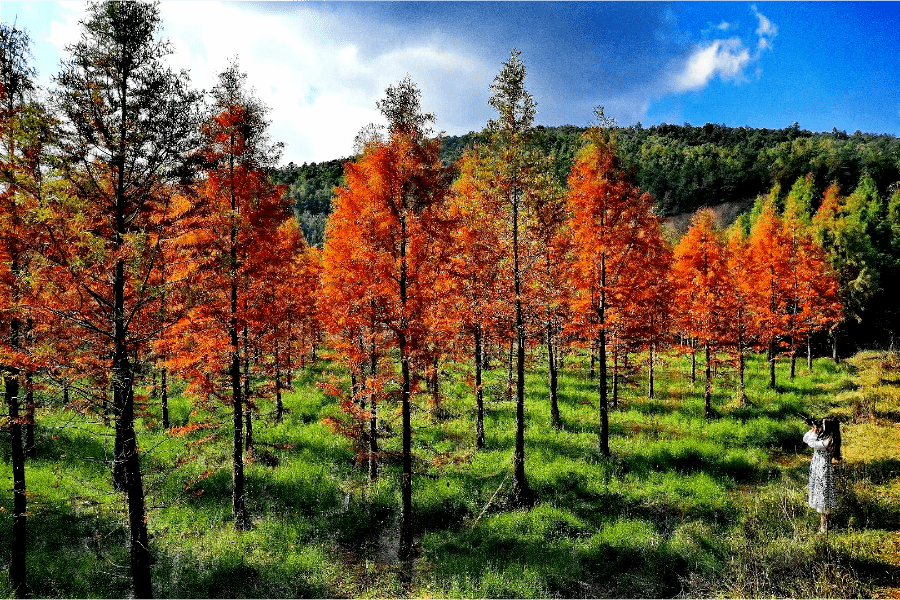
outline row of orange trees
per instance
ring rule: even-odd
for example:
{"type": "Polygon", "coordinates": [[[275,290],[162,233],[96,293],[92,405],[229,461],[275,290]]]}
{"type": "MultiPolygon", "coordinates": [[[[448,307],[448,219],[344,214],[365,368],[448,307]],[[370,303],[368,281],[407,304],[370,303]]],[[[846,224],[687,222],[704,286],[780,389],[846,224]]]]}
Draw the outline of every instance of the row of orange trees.
{"type": "Polygon", "coordinates": [[[515,51],[494,80],[490,102],[499,115],[487,125],[487,142],[468,150],[454,168],[441,164],[438,143],[429,127],[434,116],[422,112],[418,90],[408,78],[389,88],[379,107],[389,123],[387,130],[367,129],[357,161],[346,165],[345,186],[335,191],[334,208],[326,229],[318,307],[330,344],[340,351],[352,373],[353,387],[342,403],[351,423],[336,424],[353,437],[372,477],[376,477],[379,452],[377,408],[388,397],[399,401],[402,416],[401,557],[411,552],[411,398],[424,384],[436,395],[438,366],[444,358],[468,362],[474,371],[475,445],[484,446],[482,365],[486,346],[510,344],[511,392],[515,392],[517,429],[513,460],[512,505],[529,506],[535,499],[524,470],[524,380],[526,349],[540,345],[546,348],[552,420],[561,426],[556,394],[559,353],[571,345],[590,347],[599,361],[600,451],[609,456],[609,392],[615,394],[619,365],[636,352],[647,353],[652,397],[654,355],[676,341],[705,353],[707,416],[712,416],[712,364],[727,352],[738,366],[743,396],[743,355],[749,348],[766,349],[770,360],[770,386],[775,387],[774,362],[781,351],[794,356],[815,332],[830,329],[842,319],[837,280],[812,232],[809,210],[794,190],[782,215],[771,201],[761,203],[748,231],[736,225],[727,235],[716,227],[710,210],[697,213],[687,234],[672,248],[650,196],[636,188],[616,157],[615,141],[603,124],[589,130],[563,190],[549,176],[552,157],[536,155],[526,144],[536,106],[524,86],[525,67],[515,51]]]}

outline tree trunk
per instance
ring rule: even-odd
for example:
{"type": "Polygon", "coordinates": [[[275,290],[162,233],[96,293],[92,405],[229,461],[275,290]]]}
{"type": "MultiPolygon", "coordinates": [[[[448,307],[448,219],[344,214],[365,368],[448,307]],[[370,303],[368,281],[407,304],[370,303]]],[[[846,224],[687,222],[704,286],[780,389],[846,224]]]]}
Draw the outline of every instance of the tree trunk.
{"type": "Polygon", "coordinates": [[[796,368],[796,351],[791,352],[790,369],[790,373],[789,377],[792,382],[795,378],[796,368]]]}
{"type": "Polygon", "coordinates": [[[605,330],[601,329],[598,339],[598,360],[599,380],[598,387],[600,395],[600,430],[599,435],[600,449],[602,454],[607,457],[611,455],[609,444],[609,427],[608,404],[606,336],[605,330]]]}
{"type": "Polygon", "coordinates": [[[524,433],[525,429],[524,404],[525,372],[525,353],[526,337],[522,301],[522,288],[518,239],[519,234],[518,215],[519,191],[514,189],[512,208],[513,236],[513,265],[516,323],[516,338],[517,350],[516,373],[516,428],[515,447],[513,459],[513,485],[511,497],[513,506],[526,507],[532,506],[535,500],[535,495],[528,482],[525,471],[524,433]]]}
{"type": "MultiPolygon", "coordinates": [[[[231,357],[230,374],[233,404],[233,438],[232,457],[233,469],[232,478],[233,482],[232,503],[233,516],[236,529],[241,530],[249,529],[251,522],[246,506],[243,455],[243,416],[241,378],[241,362],[237,315],[238,302],[237,257],[237,226],[233,221],[230,234],[231,286],[230,320],[228,328],[231,345],[231,357]]],[[[232,215],[236,215],[237,203],[234,188],[231,192],[231,201],[232,215]]],[[[233,180],[233,156],[229,156],[229,162],[233,180]]]]}
{"type": "Polygon", "coordinates": [[[485,444],[484,417],[484,410],[482,380],[482,336],[481,327],[476,325],[474,332],[475,344],[475,388],[476,410],[476,447],[480,449],[484,448],[485,444]]]}
{"type": "Polygon", "coordinates": [[[807,367],[809,371],[812,371],[813,362],[812,358],[811,333],[807,334],[807,367]]]}
{"type": "Polygon", "coordinates": [[[252,406],[248,397],[244,402],[244,415],[246,432],[244,442],[245,440],[245,451],[250,452],[254,445],[252,421],[252,406]]]}
{"type": "Polygon", "coordinates": [[[510,339],[510,344],[509,349],[507,366],[508,366],[507,373],[507,377],[508,387],[511,391],[514,384],[514,363],[515,355],[514,351],[515,347],[515,340],[510,339]]]}
{"type": "MultiPolygon", "coordinates": [[[[4,377],[5,399],[9,413],[9,428],[11,436],[11,456],[14,499],[12,521],[11,556],[9,567],[9,578],[15,598],[23,598],[28,596],[26,563],[27,549],[26,539],[27,529],[27,498],[25,474],[25,457],[23,449],[22,428],[19,418],[19,374],[14,371],[4,377]]],[[[15,331],[17,324],[13,321],[13,335],[17,338],[15,331]]]]}
{"type": "Polygon", "coordinates": [[[768,385],[769,389],[776,390],[776,371],[775,367],[776,363],[776,358],[775,341],[773,337],[768,344],[767,356],[769,365],[769,381],[768,385]]]}
{"type": "MultiPolygon", "coordinates": [[[[411,425],[411,386],[410,369],[407,342],[407,323],[403,316],[398,333],[398,344],[400,353],[402,384],[402,458],[400,536],[398,554],[399,559],[405,561],[411,559],[413,554],[413,518],[411,497],[412,493],[411,425]]],[[[406,252],[406,219],[401,216],[400,258],[401,256],[399,285],[401,310],[405,313],[407,302],[407,289],[408,279],[406,252]]]]}
{"type": "Polygon", "coordinates": [[[551,413],[551,420],[552,426],[556,429],[562,429],[562,423],[558,403],[558,381],[557,364],[553,339],[553,331],[552,324],[548,321],[546,328],[546,340],[548,355],[548,383],[551,413]]]}
{"type": "Polygon", "coordinates": [[[25,456],[32,459],[36,457],[35,436],[35,419],[36,409],[34,393],[33,371],[29,370],[24,371],[25,397],[25,428],[24,451],[25,456]]]}
{"type": "Polygon", "coordinates": [[[248,342],[248,330],[245,324],[242,333],[244,353],[243,370],[243,395],[242,400],[244,408],[244,416],[246,425],[245,446],[245,451],[249,452],[254,445],[252,423],[252,408],[250,384],[250,350],[248,342]]]}
{"type": "Polygon", "coordinates": [[[739,391],[740,401],[742,406],[746,404],[745,381],[745,362],[742,341],[739,341],[737,348],[738,356],[739,386],[739,391]]]}
{"type": "Polygon", "coordinates": [[[613,346],[612,386],[612,408],[617,408],[618,404],[618,392],[619,376],[618,353],[618,345],[614,343],[613,346]]]}
{"type": "Polygon", "coordinates": [[[596,348],[598,343],[597,340],[592,340],[590,348],[590,362],[589,379],[594,380],[596,376],[596,371],[595,367],[596,361],[596,348]]]}
{"type": "Polygon", "coordinates": [[[691,349],[691,380],[692,384],[696,384],[696,340],[692,337],[689,342],[691,349]]]}
{"type": "Polygon", "coordinates": [[[167,369],[163,367],[160,374],[160,394],[162,413],[162,425],[164,429],[170,429],[170,422],[168,402],[167,375],[167,369]]]}
{"type": "MultiPolygon", "coordinates": [[[[135,598],[152,598],[151,563],[146,518],[146,513],[141,471],[136,439],[133,423],[133,382],[129,378],[130,387],[127,391],[128,399],[122,412],[124,439],[124,456],[126,480],[126,489],[130,535],[130,560],[135,598]]],[[[130,366],[126,358],[126,369],[130,366]]]]}
{"type": "Polygon", "coordinates": [[[837,331],[835,330],[830,335],[832,346],[832,356],[834,364],[840,364],[840,358],[838,350],[838,346],[837,331]]]}
{"type": "MultiPolygon", "coordinates": [[[[280,423],[283,419],[284,413],[284,408],[282,396],[282,383],[280,365],[277,358],[276,359],[275,387],[276,393],[276,422],[280,423]]],[[[277,346],[276,348],[276,355],[277,353],[277,346]]]]}
{"type": "MultiPolygon", "coordinates": [[[[370,405],[370,414],[368,440],[369,444],[368,460],[369,464],[368,475],[370,481],[375,481],[378,476],[378,461],[379,447],[377,433],[377,400],[373,389],[369,397],[370,405]]],[[[370,348],[370,376],[374,379],[377,375],[377,363],[378,359],[375,348],[374,329],[373,323],[373,336],[370,348]]]]}
{"type": "Polygon", "coordinates": [[[648,399],[655,399],[654,380],[654,347],[655,346],[651,345],[649,350],[648,363],[648,399]]]}
{"type": "Polygon", "coordinates": [[[705,386],[705,393],[704,397],[705,401],[705,416],[708,420],[714,416],[712,408],[711,398],[712,392],[712,361],[710,345],[708,341],[705,344],[705,357],[706,361],[705,372],[705,377],[706,381],[705,386]]]}

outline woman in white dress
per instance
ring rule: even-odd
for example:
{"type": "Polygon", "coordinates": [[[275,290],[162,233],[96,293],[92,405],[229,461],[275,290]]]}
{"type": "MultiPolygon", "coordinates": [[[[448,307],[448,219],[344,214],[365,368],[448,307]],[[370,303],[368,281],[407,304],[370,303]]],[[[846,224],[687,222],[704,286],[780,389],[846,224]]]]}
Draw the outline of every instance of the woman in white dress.
{"type": "Polygon", "coordinates": [[[829,417],[819,422],[813,422],[812,427],[804,436],[803,441],[815,450],[811,461],[808,489],[808,505],[820,512],[820,532],[826,532],[831,513],[837,508],[833,462],[841,460],[841,440],[839,424],[837,418],[829,417]]]}

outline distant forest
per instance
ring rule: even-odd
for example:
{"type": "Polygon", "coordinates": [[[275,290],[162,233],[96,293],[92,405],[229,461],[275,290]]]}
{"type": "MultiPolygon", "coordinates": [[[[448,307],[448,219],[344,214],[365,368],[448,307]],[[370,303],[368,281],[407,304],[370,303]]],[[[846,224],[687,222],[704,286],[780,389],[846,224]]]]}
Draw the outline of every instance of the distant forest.
{"type": "MultiPolygon", "coordinates": [[[[700,208],[733,201],[746,201],[749,206],[755,198],[776,189],[787,192],[797,179],[813,174],[814,198],[821,200],[824,190],[834,182],[845,195],[854,190],[865,173],[873,181],[881,198],[891,195],[890,185],[900,183],[900,139],[888,134],[848,133],[834,129],[831,133],[814,133],[795,125],[781,129],[759,129],[709,124],[701,126],[664,124],[645,128],[640,125],[616,128],[620,160],[632,170],[636,184],[656,198],[658,212],[664,216],[693,212],[700,208]]],[[[352,158],[342,158],[319,163],[289,164],[276,170],[273,175],[274,182],[288,184],[293,211],[310,245],[321,245],[334,187],[342,185],[343,163],[352,158]]],[[[555,176],[560,185],[564,185],[585,128],[573,126],[546,127],[536,126],[531,143],[554,158],[555,176]]],[[[467,147],[487,140],[484,132],[471,132],[461,136],[447,136],[443,138],[442,157],[446,165],[456,161],[467,147]]]]}

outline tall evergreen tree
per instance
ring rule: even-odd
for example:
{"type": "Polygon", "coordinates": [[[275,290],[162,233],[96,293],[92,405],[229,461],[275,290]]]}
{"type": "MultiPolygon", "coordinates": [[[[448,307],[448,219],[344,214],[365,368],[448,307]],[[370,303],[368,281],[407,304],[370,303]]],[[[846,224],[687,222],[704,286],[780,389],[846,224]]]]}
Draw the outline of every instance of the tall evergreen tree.
{"type": "Polygon", "coordinates": [[[36,73],[29,63],[30,39],[26,32],[4,23],[0,27],[0,128],[3,154],[0,160],[0,273],[0,371],[3,377],[5,402],[8,408],[13,476],[13,522],[9,577],[13,592],[19,598],[28,594],[26,568],[27,494],[20,408],[20,375],[25,365],[23,300],[21,288],[28,230],[23,210],[27,202],[27,193],[21,186],[23,171],[28,171],[23,149],[22,134],[35,87],[34,80],[36,73]]]}
{"type": "Polygon", "coordinates": [[[160,290],[151,283],[159,248],[150,223],[168,201],[170,187],[188,179],[192,173],[190,156],[196,145],[198,95],[187,88],[187,73],[176,74],[161,64],[171,50],[169,44],[156,38],[161,26],[159,3],[91,2],[87,7],[80,41],[67,48],[68,56],[55,80],[58,87],[54,98],[63,122],[61,157],[72,200],[56,204],[54,245],[49,251],[63,302],[54,307],[55,313],[94,341],[94,356],[112,356],[107,370],[112,382],[112,411],[115,422],[114,482],[127,495],[133,592],[136,597],[151,597],[152,589],[143,484],[134,425],[134,357],[147,341],[146,331],[140,331],[142,317],[160,290]]]}

